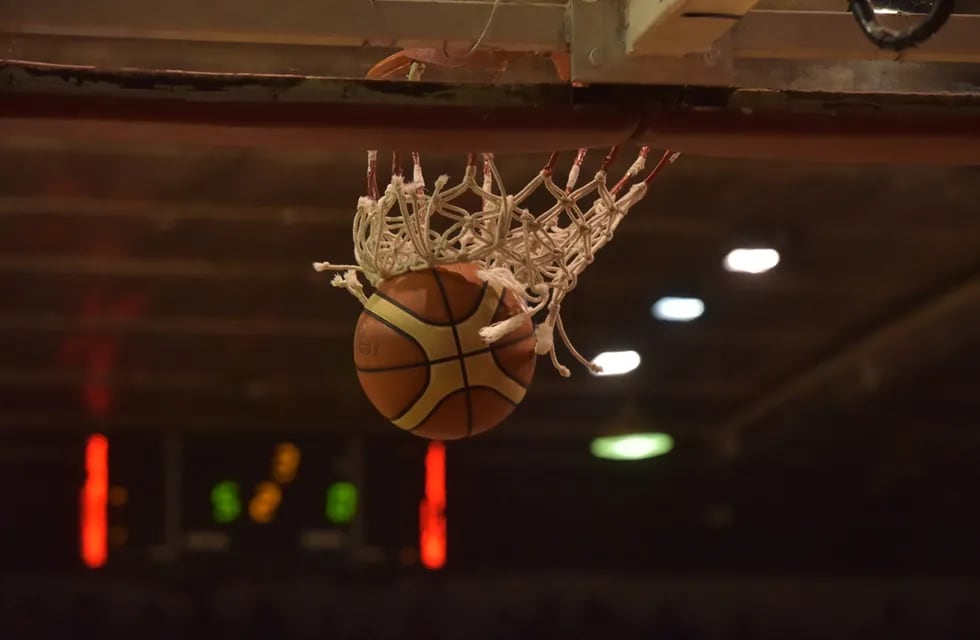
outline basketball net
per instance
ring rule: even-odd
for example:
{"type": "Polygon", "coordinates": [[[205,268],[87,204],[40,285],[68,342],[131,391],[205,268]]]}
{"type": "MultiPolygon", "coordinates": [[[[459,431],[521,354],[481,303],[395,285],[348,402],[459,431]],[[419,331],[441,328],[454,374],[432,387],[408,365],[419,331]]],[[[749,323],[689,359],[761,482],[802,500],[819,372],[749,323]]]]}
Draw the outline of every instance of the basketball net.
{"type": "Polygon", "coordinates": [[[579,187],[580,172],[588,150],[580,148],[563,187],[553,181],[558,152],[552,153],[546,165],[518,193],[508,194],[491,153],[469,153],[461,182],[451,185],[449,176],[441,175],[428,190],[419,153],[412,153],[412,177],[404,176],[398,152],[392,154],[392,178],[382,194],[378,187],[377,151],[368,151],[367,194],[359,199],[353,223],[354,266],[315,262],[316,271],[340,271],[332,280],[333,286],[345,288],[363,304],[368,300],[358,273],[373,287],[385,280],[410,271],[428,269],[441,264],[477,262],[484,266],[477,275],[489,284],[508,290],[525,302],[526,310],[521,314],[482,328],[479,335],[488,343],[493,343],[520,326],[524,317],[544,316],[535,329],[537,354],[549,354],[554,367],[566,378],[571,372],[559,362],[555,347],[555,331],[574,358],[597,374],[601,369],[577,352],[563,326],[560,308],[567,294],[577,286],[579,276],[593,261],[596,253],[609,242],[628,211],[643,198],[652,179],[679,155],[668,150],[643,180],[635,181],[645,168],[649,147],[642,147],[626,173],[611,187],[607,186],[607,173],[620,149],[612,147],[592,179],[579,187]],[[554,204],[535,214],[524,203],[542,189],[550,195],[554,204]],[[477,210],[469,210],[460,203],[475,194],[483,205],[477,210]]]}

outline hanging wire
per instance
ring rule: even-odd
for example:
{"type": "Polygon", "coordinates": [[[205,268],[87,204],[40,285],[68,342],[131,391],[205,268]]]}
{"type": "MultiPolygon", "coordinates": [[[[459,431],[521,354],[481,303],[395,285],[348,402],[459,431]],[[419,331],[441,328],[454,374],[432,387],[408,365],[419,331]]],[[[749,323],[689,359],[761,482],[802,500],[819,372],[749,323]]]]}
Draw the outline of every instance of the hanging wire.
{"type": "Polygon", "coordinates": [[[463,57],[470,57],[479,47],[485,38],[491,27],[500,4],[500,0],[494,0],[494,1],[489,14],[482,31],[471,47],[463,57]]]}
{"type": "Polygon", "coordinates": [[[921,22],[904,30],[893,30],[880,24],[871,0],[849,0],[849,9],[866,37],[879,48],[898,51],[919,45],[933,36],[947,21],[954,12],[956,0],[935,0],[929,12],[921,22]]]}

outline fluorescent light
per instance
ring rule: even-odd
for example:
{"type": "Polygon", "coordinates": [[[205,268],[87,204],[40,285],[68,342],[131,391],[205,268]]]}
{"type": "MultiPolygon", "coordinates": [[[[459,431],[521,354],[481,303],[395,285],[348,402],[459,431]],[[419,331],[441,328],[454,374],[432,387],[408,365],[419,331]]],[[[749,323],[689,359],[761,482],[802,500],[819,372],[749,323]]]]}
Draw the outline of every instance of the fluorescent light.
{"type": "Polygon", "coordinates": [[[727,271],[754,274],[760,274],[768,271],[779,265],[780,255],[777,250],[769,248],[737,248],[728,253],[723,262],[724,267],[727,271]]]}
{"type": "Polygon", "coordinates": [[[700,298],[686,297],[674,297],[668,296],[660,299],[652,306],[652,313],[655,318],[666,321],[685,322],[693,320],[699,317],[703,314],[705,307],[704,303],[700,298]]]}
{"type": "Polygon", "coordinates": [[[603,369],[595,375],[606,376],[622,375],[630,372],[634,370],[640,365],[641,359],[640,355],[635,351],[612,351],[600,353],[591,362],[603,369]]]}
{"type": "Polygon", "coordinates": [[[619,436],[600,437],[593,440],[590,447],[592,455],[598,458],[613,460],[638,460],[651,458],[668,453],[673,447],[673,440],[670,435],[663,433],[636,433],[619,436]]]}

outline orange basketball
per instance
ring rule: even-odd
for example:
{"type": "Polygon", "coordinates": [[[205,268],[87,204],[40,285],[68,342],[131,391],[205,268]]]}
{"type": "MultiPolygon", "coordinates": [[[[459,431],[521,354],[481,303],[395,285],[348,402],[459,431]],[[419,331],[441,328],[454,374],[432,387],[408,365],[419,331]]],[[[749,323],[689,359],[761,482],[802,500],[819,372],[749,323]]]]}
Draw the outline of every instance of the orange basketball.
{"type": "Polygon", "coordinates": [[[397,427],[427,438],[445,440],[475,435],[493,428],[511,413],[524,396],[533,376],[536,361],[533,324],[529,317],[516,329],[490,346],[479,336],[479,329],[496,321],[504,320],[524,310],[523,302],[509,291],[501,291],[477,278],[478,264],[460,263],[404,274],[382,282],[366,304],[355,331],[354,358],[362,388],[375,407],[397,427]]]}

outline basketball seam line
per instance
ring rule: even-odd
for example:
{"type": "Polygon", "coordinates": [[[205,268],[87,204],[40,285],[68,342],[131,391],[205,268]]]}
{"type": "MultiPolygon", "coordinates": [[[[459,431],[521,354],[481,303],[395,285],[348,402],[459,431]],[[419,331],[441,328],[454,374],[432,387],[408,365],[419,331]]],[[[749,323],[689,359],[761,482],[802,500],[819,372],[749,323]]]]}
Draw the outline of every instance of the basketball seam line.
{"type": "MultiPolygon", "coordinates": [[[[463,317],[457,320],[453,318],[446,294],[442,288],[440,283],[440,290],[442,293],[445,307],[450,320],[449,322],[439,322],[428,319],[412,310],[396,300],[388,296],[379,290],[374,291],[374,295],[378,295],[382,299],[414,318],[429,325],[441,327],[450,327],[459,322],[464,321],[477,312],[485,294],[488,288],[488,283],[484,282],[475,307],[471,310],[463,317]]],[[[436,273],[433,268],[432,273],[436,273]]]]}
{"type": "Polygon", "coordinates": [[[411,409],[424,395],[428,388],[431,381],[430,361],[424,347],[414,338],[406,332],[372,311],[365,309],[363,313],[366,313],[408,340],[417,345],[422,355],[424,362],[416,366],[424,366],[425,370],[425,381],[420,390],[403,409],[392,417],[384,416],[390,421],[394,421],[399,419],[406,415],[411,409]]]}
{"type": "MultiPolygon", "coordinates": [[[[410,364],[371,368],[369,367],[364,368],[355,366],[356,371],[360,373],[381,373],[408,370],[413,368],[440,364],[455,360],[459,356],[447,356],[443,357],[410,364]]],[[[518,344],[534,336],[534,330],[511,340],[499,342],[485,348],[463,354],[464,359],[473,356],[481,355],[518,344]]],[[[511,376],[518,384],[527,389],[529,385],[511,376]]]]}
{"type": "MultiPolygon", "coordinates": [[[[423,426],[428,418],[435,414],[442,405],[445,402],[451,397],[461,392],[465,392],[468,398],[470,389],[482,389],[490,392],[502,399],[513,407],[517,407],[518,403],[509,398],[493,387],[484,385],[474,385],[476,386],[460,388],[442,397],[429,412],[414,426],[404,430],[410,432],[416,431],[423,426]]],[[[469,430],[466,435],[471,435],[471,430],[469,430]]]]}
{"type": "Polygon", "coordinates": [[[479,309],[487,292],[489,286],[488,282],[484,281],[481,287],[480,293],[475,302],[474,306],[463,316],[457,319],[454,318],[454,325],[467,320],[471,317],[476,314],[479,309]]]}
{"type": "MultiPolygon", "coordinates": [[[[372,311],[365,308],[364,312],[402,336],[414,343],[422,354],[423,362],[415,364],[388,368],[370,369],[364,369],[356,368],[358,372],[370,373],[409,369],[417,367],[425,367],[425,381],[420,391],[407,405],[403,410],[387,420],[396,420],[404,416],[427,391],[430,381],[430,365],[448,362],[458,357],[454,356],[430,360],[421,344],[411,335],[372,311]]],[[[463,357],[478,355],[517,344],[534,336],[534,329],[530,332],[511,340],[495,344],[487,348],[465,354],[463,357]]],[[[414,426],[405,431],[411,432],[420,428],[429,417],[441,406],[445,399],[460,391],[465,391],[469,399],[469,387],[464,387],[446,396],[437,403],[435,407],[414,426]]],[[[487,389],[516,407],[518,404],[491,386],[479,385],[473,388],[487,389]]],[[[516,383],[526,390],[529,386],[514,378],[516,383]]],[[[499,368],[507,375],[507,372],[498,363],[499,368]]],[[[467,436],[472,432],[469,428],[467,436]]]]}
{"type": "Polygon", "coordinates": [[[474,385],[469,389],[480,389],[489,391],[493,393],[499,397],[504,400],[513,407],[517,407],[519,403],[513,400],[505,395],[495,388],[491,386],[483,385],[474,385]]]}
{"type": "MultiPolygon", "coordinates": [[[[529,386],[530,382],[526,384],[517,378],[501,364],[497,356],[496,349],[492,348],[490,350],[490,354],[497,368],[506,376],[526,390],[529,386]]],[[[497,308],[494,313],[494,317],[504,306],[505,302],[504,293],[499,298],[497,308]]],[[[532,325],[532,330],[529,337],[534,336],[534,330],[532,325]]],[[[500,345],[504,347],[508,345],[500,345]]],[[[515,344],[520,342],[518,340],[515,344]]]]}
{"type": "MultiPolygon", "coordinates": [[[[462,345],[459,335],[457,326],[448,297],[447,292],[437,269],[432,269],[431,273],[441,294],[447,314],[450,320],[450,326],[456,348],[465,396],[466,418],[466,437],[472,434],[472,400],[470,396],[468,376],[464,359],[462,345]]],[[[484,293],[481,292],[480,301],[482,301],[484,293]]]]}

